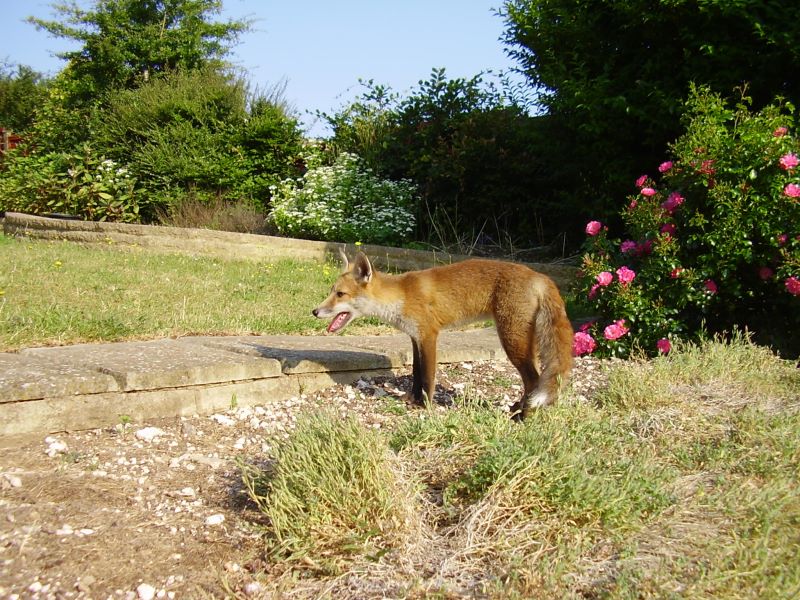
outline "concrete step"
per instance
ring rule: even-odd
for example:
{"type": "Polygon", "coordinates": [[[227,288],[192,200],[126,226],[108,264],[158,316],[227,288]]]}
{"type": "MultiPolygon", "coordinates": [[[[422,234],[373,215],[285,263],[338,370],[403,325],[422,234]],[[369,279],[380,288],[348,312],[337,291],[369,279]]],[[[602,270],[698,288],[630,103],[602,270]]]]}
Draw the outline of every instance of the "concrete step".
{"type": "MultiPolygon", "coordinates": [[[[351,383],[363,376],[385,375],[411,364],[411,343],[406,335],[368,336],[274,336],[196,337],[25,349],[17,353],[0,353],[0,446],[13,444],[16,439],[36,434],[112,426],[124,419],[142,421],[151,418],[213,413],[236,404],[240,406],[263,404],[342,383],[351,383]]],[[[504,355],[494,328],[442,333],[439,340],[439,364],[500,358],[504,355]]]]}

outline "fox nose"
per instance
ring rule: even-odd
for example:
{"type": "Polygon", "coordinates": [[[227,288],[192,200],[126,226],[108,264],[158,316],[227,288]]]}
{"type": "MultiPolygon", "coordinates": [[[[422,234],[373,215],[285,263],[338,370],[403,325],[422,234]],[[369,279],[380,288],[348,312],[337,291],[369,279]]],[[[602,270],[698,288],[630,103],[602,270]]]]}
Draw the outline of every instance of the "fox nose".
{"type": "Polygon", "coordinates": [[[316,317],[318,316],[318,308],[317,310],[316,308],[311,311],[313,316],[316,317]]]}

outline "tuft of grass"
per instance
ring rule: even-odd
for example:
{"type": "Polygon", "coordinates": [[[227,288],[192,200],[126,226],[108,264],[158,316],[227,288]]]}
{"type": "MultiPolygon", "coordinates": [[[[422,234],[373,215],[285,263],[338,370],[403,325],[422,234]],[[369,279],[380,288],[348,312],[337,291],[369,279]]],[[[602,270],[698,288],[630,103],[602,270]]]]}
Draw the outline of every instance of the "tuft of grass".
{"type": "Polygon", "coordinates": [[[585,406],[556,407],[536,417],[535,424],[518,428],[489,446],[472,467],[448,487],[447,494],[460,501],[479,502],[498,488],[515,488],[515,508],[520,519],[538,518],[542,515],[558,514],[564,521],[576,524],[586,529],[611,528],[619,530],[635,526],[668,506],[671,501],[665,483],[672,470],[652,466],[652,450],[646,446],[630,448],[628,428],[622,423],[585,406]]]}
{"type": "MultiPolygon", "coordinates": [[[[0,352],[24,347],[102,341],[116,341],[190,335],[233,335],[285,333],[302,334],[321,333],[325,325],[309,313],[325,298],[338,271],[337,267],[308,261],[284,260],[261,262],[151,253],[135,247],[119,248],[113,245],[86,247],[71,242],[13,239],[0,235],[0,291],[0,352]]],[[[390,329],[364,319],[348,327],[348,334],[390,329]]]]}
{"type": "Polygon", "coordinates": [[[736,332],[726,341],[717,338],[696,343],[677,343],[674,351],[649,361],[633,361],[618,364],[610,373],[608,387],[598,400],[603,404],[620,408],[656,408],[671,405],[688,396],[701,398],[703,406],[708,409],[717,406],[722,409],[769,400],[782,402],[800,398],[800,381],[794,363],[779,359],[767,348],[754,344],[747,334],[736,332]]]}
{"type": "Polygon", "coordinates": [[[244,467],[244,480],[252,498],[270,522],[266,538],[272,555],[324,573],[335,573],[355,557],[367,556],[374,560],[402,544],[415,529],[417,496],[414,483],[403,477],[384,439],[375,431],[367,428],[354,419],[324,411],[305,414],[288,440],[279,447],[272,471],[244,467]]]}
{"type": "Polygon", "coordinates": [[[215,230],[245,233],[263,233],[267,232],[266,221],[266,214],[259,207],[246,201],[230,202],[218,197],[208,198],[190,196],[172,202],[167,211],[159,211],[159,221],[165,225],[186,228],[203,228],[215,230]]]}

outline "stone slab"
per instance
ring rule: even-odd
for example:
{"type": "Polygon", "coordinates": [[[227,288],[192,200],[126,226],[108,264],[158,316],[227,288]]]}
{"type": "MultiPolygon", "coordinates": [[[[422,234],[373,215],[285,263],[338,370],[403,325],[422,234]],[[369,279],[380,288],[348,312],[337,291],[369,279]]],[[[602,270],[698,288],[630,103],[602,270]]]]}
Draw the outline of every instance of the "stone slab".
{"type": "Polygon", "coordinates": [[[454,331],[445,331],[440,335],[438,345],[439,349],[437,359],[441,363],[450,363],[479,360],[492,360],[506,357],[495,328],[491,327],[458,332],[454,331]]]}
{"type": "Polygon", "coordinates": [[[186,340],[163,339],[154,341],[99,344],[85,344],[55,348],[38,348],[22,350],[20,355],[34,357],[54,365],[75,365],[85,368],[95,369],[114,378],[122,391],[131,391],[182,387],[195,385],[275,377],[281,374],[280,362],[267,357],[247,356],[205,346],[186,340]]]}
{"type": "Polygon", "coordinates": [[[46,358],[24,353],[0,353],[0,403],[15,402],[37,399],[99,393],[119,390],[120,386],[113,377],[90,366],[52,361],[46,358]]]}
{"type": "Polygon", "coordinates": [[[204,338],[192,338],[207,346],[247,355],[274,359],[280,361],[283,374],[317,373],[335,371],[348,371],[397,368],[410,363],[410,351],[404,351],[400,347],[410,346],[407,336],[375,336],[366,338],[351,336],[247,336],[249,337],[204,338]],[[384,340],[380,343],[370,343],[370,340],[384,340]]]}
{"type": "Polygon", "coordinates": [[[33,436],[64,431],[84,430],[113,426],[121,422],[123,418],[139,423],[146,423],[151,419],[209,414],[230,408],[234,403],[238,406],[266,405],[305,393],[312,393],[339,383],[351,383],[362,377],[369,377],[391,374],[386,370],[370,370],[361,372],[301,374],[263,379],[181,388],[127,392],[115,392],[31,400],[0,405],[0,448],[12,446],[33,436]]]}

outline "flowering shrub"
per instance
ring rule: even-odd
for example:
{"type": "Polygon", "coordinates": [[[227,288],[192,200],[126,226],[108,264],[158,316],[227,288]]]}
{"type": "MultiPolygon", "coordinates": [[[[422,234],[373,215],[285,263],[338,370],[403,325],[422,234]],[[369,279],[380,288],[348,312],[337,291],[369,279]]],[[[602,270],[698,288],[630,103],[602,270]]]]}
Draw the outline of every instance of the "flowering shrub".
{"type": "Polygon", "coordinates": [[[96,156],[88,146],[84,146],[81,153],[48,153],[44,155],[15,153],[11,159],[3,162],[3,170],[0,176],[0,209],[38,214],[63,213],[78,216],[87,220],[133,222],[139,221],[139,203],[135,187],[136,181],[125,167],[110,159],[96,156]]]}
{"type": "Polygon", "coordinates": [[[318,156],[312,154],[306,161],[310,168],[300,179],[286,179],[273,188],[271,219],[279,231],[285,235],[335,241],[350,242],[358,241],[382,244],[397,244],[409,239],[414,230],[416,197],[413,185],[407,181],[396,182],[380,178],[362,164],[355,154],[341,153],[331,166],[320,165],[318,156]]]}
{"type": "Polygon", "coordinates": [[[622,240],[610,238],[606,227],[595,220],[586,225],[587,240],[582,268],[582,292],[600,319],[584,325],[575,336],[575,354],[595,352],[607,355],[627,356],[635,347],[649,354],[670,352],[671,339],[696,336],[703,329],[718,332],[747,327],[753,331],[756,339],[795,355],[800,352],[795,333],[800,330],[800,144],[792,129],[792,105],[773,105],[753,114],[743,102],[731,110],[720,97],[702,90],[693,92],[688,103],[688,125],[685,134],[672,145],[672,159],[653,167],[657,175],[643,174],[636,182],[637,192],[630,197],[621,212],[627,233],[622,240]]]}

